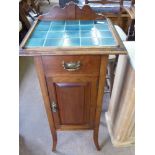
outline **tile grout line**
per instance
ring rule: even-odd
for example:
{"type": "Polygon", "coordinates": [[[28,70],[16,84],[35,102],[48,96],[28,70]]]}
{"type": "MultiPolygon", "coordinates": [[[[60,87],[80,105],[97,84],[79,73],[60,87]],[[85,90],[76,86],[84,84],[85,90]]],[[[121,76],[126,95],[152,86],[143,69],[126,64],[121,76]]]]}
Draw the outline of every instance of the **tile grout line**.
{"type": "Polygon", "coordinates": [[[43,42],[43,47],[45,47],[46,39],[47,41],[47,36],[50,30],[52,25],[52,20],[49,27],[49,28],[45,37],[44,44],[43,42]]]}
{"type": "Polygon", "coordinates": [[[95,32],[95,38],[97,39],[98,43],[97,47],[98,46],[100,46],[100,38],[98,36],[95,23],[93,23],[93,25],[95,32]]]}
{"type": "MultiPolygon", "coordinates": [[[[66,37],[64,37],[64,34],[63,34],[62,41],[62,45],[63,47],[66,37]]],[[[67,34],[66,33],[66,19],[65,21],[64,28],[63,33],[64,33],[67,34]]]]}
{"type": "Polygon", "coordinates": [[[79,22],[79,32],[80,44],[80,48],[81,46],[81,30],[80,19],[79,22]]]}

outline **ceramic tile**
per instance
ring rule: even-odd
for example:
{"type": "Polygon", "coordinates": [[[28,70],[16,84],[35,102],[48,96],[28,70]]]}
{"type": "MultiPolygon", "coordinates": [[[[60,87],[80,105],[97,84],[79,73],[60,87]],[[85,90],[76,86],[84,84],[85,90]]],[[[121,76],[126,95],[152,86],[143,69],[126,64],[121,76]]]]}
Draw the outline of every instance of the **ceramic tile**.
{"type": "Polygon", "coordinates": [[[81,38],[81,46],[98,46],[99,45],[99,41],[98,38],[81,38]]]}
{"type": "Polygon", "coordinates": [[[63,46],[80,46],[80,39],[78,38],[65,38],[63,44],[63,46]]]}
{"type": "Polygon", "coordinates": [[[66,21],[66,25],[79,25],[79,20],[68,20],[70,21],[66,21]]]}
{"type": "Polygon", "coordinates": [[[80,25],[93,25],[94,23],[94,21],[92,20],[81,20],[80,23],[80,25]]]}
{"type": "Polygon", "coordinates": [[[64,31],[65,27],[64,25],[59,26],[61,25],[55,26],[57,25],[52,25],[50,29],[50,31],[64,31]]]}
{"type": "Polygon", "coordinates": [[[46,39],[46,41],[44,45],[45,47],[50,46],[62,46],[63,44],[63,39],[46,39]]]}
{"type": "Polygon", "coordinates": [[[116,43],[110,30],[109,29],[108,24],[106,20],[80,20],[82,21],[76,20],[70,20],[66,21],[62,20],[64,21],[40,21],[36,27],[29,40],[26,46],[31,47],[38,46],[38,47],[42,46],[46,47],[47,46],[80,46],[78,47],[85,46],[112,46],[116,45],[116,43]]]}
{"type": "Polygon", "coordinates": [[[30,38],[26,44],[26,47],[39,47],[43,46],[44,40],[45,39],[32,38],[31,39],[30,38]]]}
{"type": "Polygon", "coordinates": [[[94,31],[81,31],[81,38],[86,37],[87,38],[96,37],[96,32],[94,31]]]}
{"type": "Polygon", "coordinates": [[[74,31],[77,30],[75,31],[79,30],[79,26],[78,25],[70,26],[67,25],[65,28],[66,31],[74,31]]]}
{"type": "Polygon", "coordinates": [[[68,31],[64,32],[64,38],[79,38],[80,36],[80,31],[68,31]]]}
{"type": "Polygon", "coordinates": [[[98,31],[96,34],[98,38],[113,38],[113,36],[111,32],[109,31],[98,31]]]}
{"type": "Polygon", "coordinates": [[[31,36],[31,38],[40,38],[44,39],[46,37],[47,31],[34,31],[31,36]]]}
{"type": "Polygon", "coordinates": [[[57,32],[57,33],[50,31],[52,32],[48,32],[47,37],[48,38],[62,38],[64,34],[63,32],[57,32]]]}
{"type": "Polygon", "coordinates": [[[65,25],[65,20],[59,20],[61,21],[56,20],[58,21],[52,21],[52,25],[65,25]]]}
{"type": "Polygon", "coordinates": [[[112,46],[116,45],[115,40],[112,38],[106,38],[102,39],[101,37],[100,41],[100,45],[103,46],[112,46]]]}
{"type": "Polygon", "coordinates": [[[80,28],[81,31],[92,30],[94,30],[95,26],[94,28],[94,25],[81,25],[80,28]]]}
{"type": "Polygon", "coordinates": [[[50,27],[50,25],[37,25],[35,29],[37,32],[37,30],[40,31],[48,31],[50,27]]]}
{"type": "Polygon", "coordinates": [[[102,24],[96,24],[95,27],[97,30],[108,30],[109,31],[108,25],[102,24]]]}

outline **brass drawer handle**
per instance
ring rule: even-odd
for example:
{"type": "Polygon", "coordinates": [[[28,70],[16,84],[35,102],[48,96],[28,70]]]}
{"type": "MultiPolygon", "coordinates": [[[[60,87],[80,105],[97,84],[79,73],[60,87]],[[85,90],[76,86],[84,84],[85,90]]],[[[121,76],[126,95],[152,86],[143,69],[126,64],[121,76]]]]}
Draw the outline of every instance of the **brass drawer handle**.
{"type": "Polygon", "coordinates": [[[80,61],[74,62],[64,62],[63,60],[62,64],[63,68],[68,71],[75,71],[79,69],[80,69],[80,64],[81,66],[80,61]]]}

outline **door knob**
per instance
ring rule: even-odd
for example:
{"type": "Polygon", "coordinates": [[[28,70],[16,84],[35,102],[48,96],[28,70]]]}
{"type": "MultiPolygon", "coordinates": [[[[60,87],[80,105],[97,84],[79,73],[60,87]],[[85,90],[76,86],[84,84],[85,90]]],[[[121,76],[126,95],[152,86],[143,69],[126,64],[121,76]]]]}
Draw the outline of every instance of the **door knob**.
{"type": "Polygon", "coordinates": [[[55,102],[53,101],[51,104],[52,113],[53,112],[57,112],[57,106],[55,102]]]}

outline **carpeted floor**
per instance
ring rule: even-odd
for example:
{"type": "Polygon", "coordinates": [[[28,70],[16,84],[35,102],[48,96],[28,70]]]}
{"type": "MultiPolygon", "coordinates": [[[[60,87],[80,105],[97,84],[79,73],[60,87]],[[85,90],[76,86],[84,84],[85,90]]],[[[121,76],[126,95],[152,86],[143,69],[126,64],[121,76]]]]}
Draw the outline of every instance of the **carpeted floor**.
{"type": "Polygon", "coordinates": [[[40,88],[32,58],[25,57],[20,59],[20,93],[19,91],[20,98],[19,102],[20,102],[19,108],[20,112],[20,118],[19,122],[20,130],[20,155],[55,155],[53,154],[62,155],[119,155],[134,155],[134,146],[126,148],[117,148],[113,147],[109,137],[107,127],[105,122],[104,113],[107,109],[109,99],[108,94],[105,98],[105,102],[101,118],[99,137],[99,141],[102,146],[102,151],[97,151],[94,145],[93,140],[93,136],[92,131],[64,131],[58,132],[58,138],[57,153],[53,153],[51,150],[51,146],[52,142],[50,131],[48,124],[46,113],[44,107],[43,100],[41,95],[40,88]]]}

